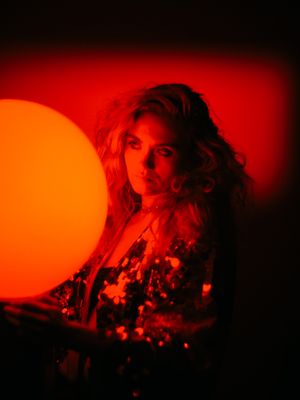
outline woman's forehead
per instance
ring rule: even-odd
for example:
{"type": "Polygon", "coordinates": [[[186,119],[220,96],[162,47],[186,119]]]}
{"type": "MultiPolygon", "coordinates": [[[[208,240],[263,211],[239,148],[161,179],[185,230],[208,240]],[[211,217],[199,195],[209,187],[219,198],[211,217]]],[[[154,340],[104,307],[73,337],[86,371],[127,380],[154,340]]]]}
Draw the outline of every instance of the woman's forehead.
{"type": "Polygon", "coordinates": [[[174,143],[178,142],[179,138],[179,131],[176,127],[175,123],[168,116],[163,116],[148,112],[145,112],[138,117],[131,127],[128,133],[134,136],[143,141],[149,141],[157,143],[174,143]]]}

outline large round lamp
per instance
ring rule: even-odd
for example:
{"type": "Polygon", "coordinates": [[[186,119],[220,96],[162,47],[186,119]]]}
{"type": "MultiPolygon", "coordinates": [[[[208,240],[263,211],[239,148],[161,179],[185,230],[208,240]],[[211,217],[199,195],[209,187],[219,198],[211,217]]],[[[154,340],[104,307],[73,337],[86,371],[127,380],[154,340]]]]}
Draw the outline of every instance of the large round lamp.
{"type": "Polygon", "coordinates": [[[1,99],[0,104],[0,299],[21,298],[41,294],[60,284],[83,265],[96,247],[104,227],[107,210],[107,187],[103,168],[92,143],[76,124],[59,112],[44,105],[29,101],[10,99],[1,99]]]}

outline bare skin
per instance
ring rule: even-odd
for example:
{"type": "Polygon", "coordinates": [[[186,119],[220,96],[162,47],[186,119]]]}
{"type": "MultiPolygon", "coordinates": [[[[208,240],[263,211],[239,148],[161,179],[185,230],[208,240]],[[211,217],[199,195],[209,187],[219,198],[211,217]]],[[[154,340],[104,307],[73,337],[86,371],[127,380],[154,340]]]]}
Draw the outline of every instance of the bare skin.
{"type": "Polygon", "coordinates": [[[150,224],[153,217],[152,213],[148,213],[147,215],[143,215],[139,212],[133,216],[125,227],[123,231],[120,236],[119,240],[117,244],[110,255],[105,264],[108,266],[114,266],[126,252],[148,225],[150,224]]]}

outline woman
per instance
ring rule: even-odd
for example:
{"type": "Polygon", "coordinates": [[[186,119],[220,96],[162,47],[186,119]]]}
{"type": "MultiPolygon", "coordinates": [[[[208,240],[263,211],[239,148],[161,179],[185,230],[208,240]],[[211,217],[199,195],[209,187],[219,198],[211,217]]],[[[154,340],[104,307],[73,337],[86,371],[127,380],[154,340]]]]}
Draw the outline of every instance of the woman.
{"type": "Polygon", "coordinates": [[[25,327],[28,335],[36,331],[39,338],[43,336],[56,343],[55,357],[58,366],[55,375],[53,398],[66,398],[65,388],[70,388],[71,398],[78,396],[96,398],[119,395],[123,398],[148,398],[199,393],[206,399],[212,393],[230,321],[234,297],[235,233],[234,226],[237,212],[245,200],[250,179],[232,147],[220,134],[201,95],[184,84],[162,84],[130,93],[112,102],[100,119],[96,145],[106,174],[110,198],[110,203],[105,229],[98,246],[87,263],[74,276],[44,297],[5,307],[7,318],[12,324],[25,327]]]}

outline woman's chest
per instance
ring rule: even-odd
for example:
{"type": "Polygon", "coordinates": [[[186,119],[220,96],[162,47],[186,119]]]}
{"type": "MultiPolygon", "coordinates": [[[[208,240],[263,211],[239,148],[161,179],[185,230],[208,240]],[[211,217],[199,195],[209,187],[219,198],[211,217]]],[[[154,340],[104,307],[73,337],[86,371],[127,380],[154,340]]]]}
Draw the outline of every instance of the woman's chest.
{"type": "Polygon", "coordinates": [[[144,277],[141,279],[139,268],[139,257],[129,257],[124,259],[124,265],[102,269],[96,280],[91,294],[90,303],[90,309],[88,321],[89,326],[103,325],[118,324],[124,318],[128,320],[136,317],[136,313],[139,305],[143,303],[145,299],[144,282],[144,277]]]}
{"type": "Polygon", "coordinates": [[[127,225],[124,229],[118,240],[116,245],[112,249],[108,257],[105,262],[106,266],[118,266],[121,259],[125,256],[128,251],[129,253],[131,249],[137,241],[145,232],[147,225],[144,221],[139,221],[137,222],[133,222],[127,225]]]}

